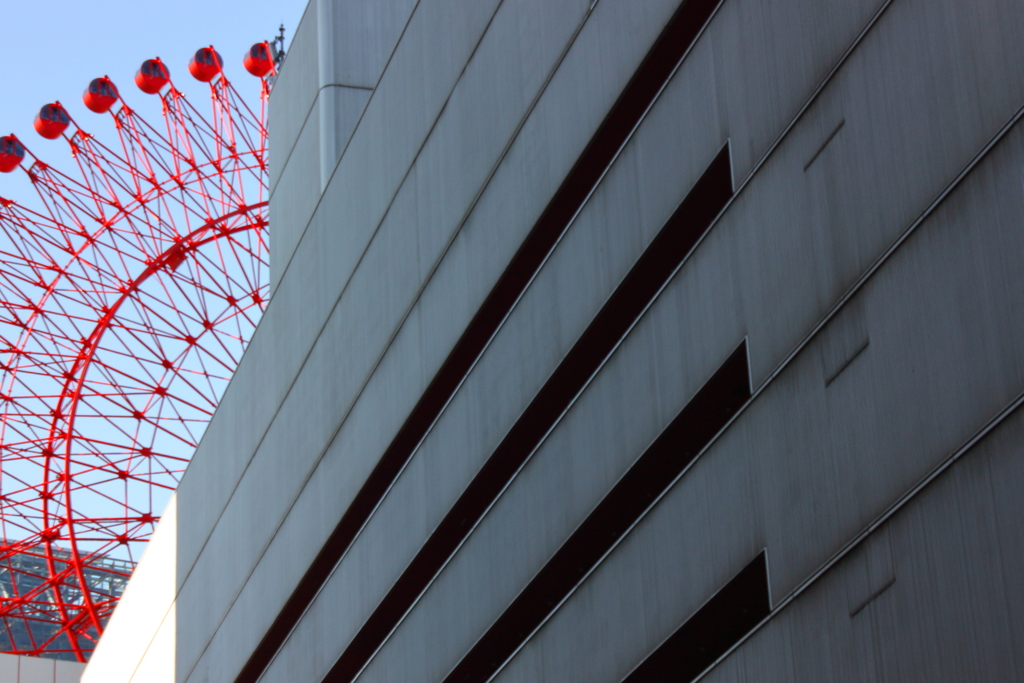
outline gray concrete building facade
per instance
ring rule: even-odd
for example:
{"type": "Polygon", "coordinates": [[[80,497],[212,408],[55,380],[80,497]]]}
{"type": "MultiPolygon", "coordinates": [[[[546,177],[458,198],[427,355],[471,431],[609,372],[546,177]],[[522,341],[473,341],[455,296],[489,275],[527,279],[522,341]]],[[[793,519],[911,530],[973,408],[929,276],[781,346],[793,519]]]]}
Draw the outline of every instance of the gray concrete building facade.
{"type": "Polygon", "coordinates": [[[270,98],[272,300],[152,542],[84,674],[82,681],[424,683],[575,681],[1024,681],[1024,675],[1024,219],[1024,4],[1013,0],[376,0],[311,0],[270,98]]]}

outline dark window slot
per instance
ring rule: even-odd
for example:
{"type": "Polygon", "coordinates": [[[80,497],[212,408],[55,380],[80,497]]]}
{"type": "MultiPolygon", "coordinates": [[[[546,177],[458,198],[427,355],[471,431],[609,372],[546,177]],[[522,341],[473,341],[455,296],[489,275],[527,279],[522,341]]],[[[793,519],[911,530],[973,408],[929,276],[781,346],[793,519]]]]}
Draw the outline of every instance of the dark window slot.
{"type": "Polygon", "coordinates": [[[766,552],[762,552],[707,602],[672,635],[627,676],[623,683],[688,683],[696,678],[768,616],[771,610],[769,594],[766,552]]]}
{"type": "MultiPolygon", "coordinates": [[[[348,682],[354,678],[430,583],[527,460],[546,435],[685,258],[731,196],[732,188],[728,145],[719,154],[611,296],[490,457],[347,648],[325,680],[348,682]]],[[[744,344],[727,366],[730,391],[708,390],[726,402],[703,401],[694,405],[699,418],[686,424],[685,433],[670,430],[670,438],[691,449],[707,441],[750,394],[744,344]]],[[[616,538],[640,512],[614,508],[601,527],[603,535],[611,532],[616,538]]],[[[665,466],[654,456],[642,466],[655,468],[636,476],[663,479],[665,466]]]]}
{"type": "Polygon", "coordinates": [[[448,676],[445,683],[485,683],[518,649],[643,515],[750,397],[749,376],[745,341],[694,397],[636,462],[448,676]]]}
{"type": "Polygon", "coordinates": [[[518,250],[384,454],[234,682],[255,683],[358,534],[504,320],[599,181],[722,0],[684,0],[671,19],[518,250]]]}

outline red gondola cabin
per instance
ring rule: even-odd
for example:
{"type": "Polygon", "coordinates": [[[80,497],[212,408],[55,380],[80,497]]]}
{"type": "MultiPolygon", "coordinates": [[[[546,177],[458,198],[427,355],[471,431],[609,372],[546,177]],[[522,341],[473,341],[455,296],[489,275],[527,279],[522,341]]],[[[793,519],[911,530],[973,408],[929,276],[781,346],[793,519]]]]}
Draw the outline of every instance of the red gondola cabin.
{"type": "Polygon", "coordinates": [[[198,80],[204,82],[209,82],[213,80],[221,70],[223,63],[221,56],[211,47],[209,48],[201,48],[195,54],[189,64],[189,72],[198,80]]]}
{"type": "Polygon", "coordinates": [[[47,104],[43,106],[34,121],[35,130],[43,137],[47,139],[56,139],[67,129],[70,123],[70,119],[67,113],[61,105],[55,102],[51,104],[47,104]]]}
{"type": "Polygon", "coordinates": [[[148,94],[157,94],[170,80],[170,75],[167,67],[163,64],[159,58],[144,61],[135,77],[135,81],[138,87],[144,92],[148,94]]]}
{"type": "Polygon", "coordinates": [[[108,111],[118,99],[118,90],[108,77],[93,79],[90,84],[83,94],[83,103],[92,111],[98,113],[104,113],[108,111]]]}
{"type": "Polygon", "coordinates": [[[0,137],[0,173],[8,173],[16,169],[23,159],[25,154],[25,150],[15,136],[11,135],[10,136],[0,137]]]}
{"type": "Polygon", "coordinates": [[[243,58],[243,64],[246,70],[253,75],[261,78],[266,76],[273,71],[273,62],[271,58],[269,46],[267,42],[262,42],[253,45],[243,58]]]}

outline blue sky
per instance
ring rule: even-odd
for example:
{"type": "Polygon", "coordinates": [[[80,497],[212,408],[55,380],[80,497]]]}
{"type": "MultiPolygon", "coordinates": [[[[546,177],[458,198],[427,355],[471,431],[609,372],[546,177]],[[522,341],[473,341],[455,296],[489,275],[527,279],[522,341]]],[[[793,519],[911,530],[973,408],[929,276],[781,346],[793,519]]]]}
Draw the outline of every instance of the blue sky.
{"type": "MultiPolygon", "coordinates": [[[[159,55],[169,67],[177,87],[195,98],[208,96],[207,86],[193,80],[187,70],[188,59],[200,47],[213,44],[225,58],[225,71],[241,94],[257,103],[258,81],[242,69],[241,57],[252,43],[271,38],[283,22],[289,42],[306,6],[306,0],[180,0],[162,3],[118,0],[83,1],[79,0],[7,0],[3,5],[4,84],[0,94],[0,136],[14,132],[43,160],[70,171],[73,163],[63,140],[49,141],[38,136],[32,128],[33,118],[43,104],[59,99],[81,127],[108,141],[113,132],[109,116],[90,113],[81,102],[82,91],[96,76],[109,75],[129,104],[153,123],[158,123],[157,97],[143,94],[134,86],[133,75],[143,60],[159,55]]],[[[0,195],[23,202],[32,191],[21,172],[0,176],[0,195]]]]}

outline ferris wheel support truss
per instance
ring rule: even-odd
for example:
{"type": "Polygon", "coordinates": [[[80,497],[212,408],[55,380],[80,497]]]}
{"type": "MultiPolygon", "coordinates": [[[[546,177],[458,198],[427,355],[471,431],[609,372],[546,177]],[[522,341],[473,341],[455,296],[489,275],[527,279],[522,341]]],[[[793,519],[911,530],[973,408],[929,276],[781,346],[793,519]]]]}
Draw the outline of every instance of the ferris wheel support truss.
{"type": "Polygon", "coordinates": [[[193,452],[265,308],[268,294],[267,146],[266,105],[274,70],[268,43],[257,43],[245,57],[245,68],[261,78],[260,109],[250,110],[223,73],[223,61],[212,47],[199,49],[188,70],[210,85],[211,113],[204,118],[172,83],[168,69],[157,59],[145,61],[135,80],[143,91],[160,95],[163,126],[153,127],[123,101],[109,78],[95,79],[83,97],[90,110],[110,113],[118,141],[115,150],[78,126],[58,102],[44,106],[34,126],[44,137],[65,139],[75,163],[75,174],[64,174],[35,156],[15,136],[0,137],[0,172],[22,168],[38,192],[36,208],[0,197],[0,651],[87,660],[167,500],[193,452]]]}

